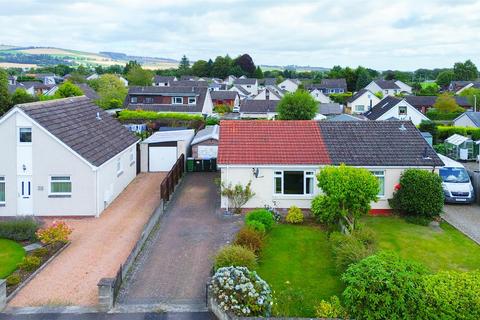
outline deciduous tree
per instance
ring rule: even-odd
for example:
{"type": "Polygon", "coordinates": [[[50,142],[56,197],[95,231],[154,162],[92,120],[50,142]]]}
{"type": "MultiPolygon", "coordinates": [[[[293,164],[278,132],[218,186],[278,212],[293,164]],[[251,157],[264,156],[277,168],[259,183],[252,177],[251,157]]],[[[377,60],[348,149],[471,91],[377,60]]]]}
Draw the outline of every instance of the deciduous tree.
{"type": "Polygon", "coordinates": [[[442,93],[437,99],[433,107],[441,112],[446,112],[444,113],[459,111],[457,110],[462,109],[456,102],[455,98],[449,94],[447,93],[442,93]]]}
{"type": "Polygon", "coordinates": [[[315,100],[307,91],[303,90],[298,90],[293,93],[288,93],[282,98],[278,104],[277,108],[278,112],[278,116],[280,120],[310,120],[314,118],[318,110],[317,102],[315,100]]]}

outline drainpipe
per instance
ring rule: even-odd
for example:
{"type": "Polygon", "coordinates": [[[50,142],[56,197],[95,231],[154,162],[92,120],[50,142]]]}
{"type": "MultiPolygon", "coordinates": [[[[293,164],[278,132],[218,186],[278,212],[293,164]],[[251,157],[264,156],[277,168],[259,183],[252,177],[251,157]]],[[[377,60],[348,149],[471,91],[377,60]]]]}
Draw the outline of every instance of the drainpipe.
{"type": "MultiPolygon", "coordinates": [[[[229,165],[227,165],[226,168],[226,180],[228,183],[229,174],[228,176],[229,170],[229,165]]],[[[229,209],[229,201],[227,196],[226,209],[227,213],[229,209]]]]}

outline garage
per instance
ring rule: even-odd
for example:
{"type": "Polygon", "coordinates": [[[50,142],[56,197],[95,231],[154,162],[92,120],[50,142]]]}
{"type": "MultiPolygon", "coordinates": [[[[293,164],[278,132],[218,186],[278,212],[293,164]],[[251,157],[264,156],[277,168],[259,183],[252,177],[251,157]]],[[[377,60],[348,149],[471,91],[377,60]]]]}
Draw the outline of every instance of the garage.
{"type": "Polygon", "coordinates": [[[188,157],[190,153],[190,144],[194,137],[195,133],[193,129],[182,129],[178,130],[160,131],[154,133],[148,138],[140,143],[140,162],[141,172],[169,172],[179,157],[183,154],[188,157]]]}

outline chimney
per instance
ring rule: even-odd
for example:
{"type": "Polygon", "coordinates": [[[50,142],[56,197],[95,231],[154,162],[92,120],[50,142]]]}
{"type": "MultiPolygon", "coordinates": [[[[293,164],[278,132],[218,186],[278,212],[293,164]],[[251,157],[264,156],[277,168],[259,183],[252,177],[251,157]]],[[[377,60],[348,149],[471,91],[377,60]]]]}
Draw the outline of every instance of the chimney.
{"type": "Polygon", "coordinates": [[[99,112],[97,112],[96,115],[96,120],[102,120],[102,119],[99,112]]]}

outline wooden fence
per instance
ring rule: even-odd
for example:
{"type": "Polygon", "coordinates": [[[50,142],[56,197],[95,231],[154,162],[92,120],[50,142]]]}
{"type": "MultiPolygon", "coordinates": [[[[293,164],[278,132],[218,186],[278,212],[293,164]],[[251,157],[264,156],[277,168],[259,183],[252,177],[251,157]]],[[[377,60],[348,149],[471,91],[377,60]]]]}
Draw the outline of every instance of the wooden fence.
{"type": "Polygon", "coordinates": [[[177,160],[175,164],[163,180],[160,186],[160,198],[166,203],[169,199],[175,188],[175,187],[182,176],[184,172],[185,166],[185,156],[182,154],[177,160]]]}

